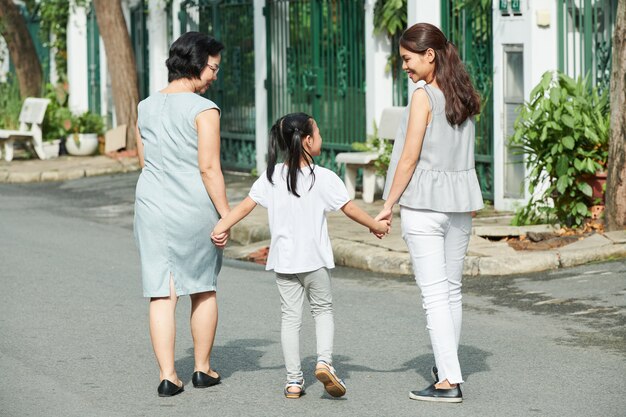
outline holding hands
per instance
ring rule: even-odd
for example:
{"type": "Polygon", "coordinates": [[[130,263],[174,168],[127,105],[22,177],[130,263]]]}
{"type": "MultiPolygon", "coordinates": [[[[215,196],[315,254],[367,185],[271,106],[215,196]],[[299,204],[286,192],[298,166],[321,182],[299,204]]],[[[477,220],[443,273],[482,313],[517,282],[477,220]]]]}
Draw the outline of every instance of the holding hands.
{"type": "Polygon", "coordinates": [[[384,206],[380,213],[373,219],[380,224],[387,224],[387,229],[383,232],[378,231],[380,230],[370,229],[370,230],[377,238],[382,239],[386,234],[390,233],[391,229],[392,217],[393,219],[392,207],[384,206]]]}
{"type": "Polygon", "coordinates": [[[222,249],[226,246],[229,236],[229,229],[225,229],[223,224],[224,220],[222,219],[217,223],[210,236],[212,241],[216,247],[222,249]]]}

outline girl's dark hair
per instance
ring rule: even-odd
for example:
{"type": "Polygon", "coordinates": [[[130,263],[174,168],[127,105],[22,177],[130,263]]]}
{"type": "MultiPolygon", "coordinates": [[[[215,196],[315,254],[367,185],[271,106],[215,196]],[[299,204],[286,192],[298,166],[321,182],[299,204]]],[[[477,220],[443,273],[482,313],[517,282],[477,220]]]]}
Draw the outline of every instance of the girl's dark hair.
{"type": "Polygon", "coordinates": [[[451,125],[460,125],[469,117],[476,115],[480,112],[480,98],[473,86],[464,65],[461,60],[455,47],[436,26],[426,23],[418,23],[405,30],[402,35],[399,42],[402,47],[414,53],[423,54],[429,47],[435,51],[435,77],[446,99],[445,111],[447,119],[451,125]]]}
{"type": "Polygon", "coordinates": [[[166,65],[168,69],[168,82],[183,78],[197,79],[207,64],[208,56],[217,56],[225,48],[222,43],[208,35],[198,32],[186,32],[177,39],[171,46],[169,52],[169,56],[166,61],[166,65]]]}
{"type": "Polygon", "coordinates": [[[277,120],[270,130],[270,134],[268,148],[268,165],[266,173],[268,181],[272,184],[274,184],[272,179],[276,163],[281,152],[288,170],[286,179],[288,191],[298,197],[301,197],[297,192],[297,181],[298,173],[301,172],[301,163],[302,159],[306,160],[307,164],[312,176],[312,180],[309,189],[312,187],[315,181],[315,176],[312,164],[313,158],[304,148],[301,141],[308,135],[313,135],[313,118],[307,114],[303,113],[291,113],[277,120]]]}

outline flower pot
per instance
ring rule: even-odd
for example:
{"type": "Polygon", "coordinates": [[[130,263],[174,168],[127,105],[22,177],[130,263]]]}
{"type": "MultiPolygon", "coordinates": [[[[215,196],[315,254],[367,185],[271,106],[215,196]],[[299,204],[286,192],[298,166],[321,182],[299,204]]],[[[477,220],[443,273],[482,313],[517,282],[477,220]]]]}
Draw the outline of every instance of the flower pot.
{"type": "Polygon", "coordinates": [[[98,147],[98,138],[97,134],[93,133],[86,134],[71,134],[67,137],[65,145],[67,150],[70,155],[79,156],[84,156],[91,155],[95,153],[98,147]]]}
{"type": "Polygon", "coordinates": [[[60,144],[60,139],[54,139],[56,140],[46,141],[42,143],[43,149],[46,156],[46,159],[55,158],[59,156],[60,144]]]}
{"type": "Polygon", "coordinates": [[[602,218],[605,210],[605,206],[603,205],[595,205],[588,208],[591,214],[591,219],[596,220],[598,220],[602,218]]]}

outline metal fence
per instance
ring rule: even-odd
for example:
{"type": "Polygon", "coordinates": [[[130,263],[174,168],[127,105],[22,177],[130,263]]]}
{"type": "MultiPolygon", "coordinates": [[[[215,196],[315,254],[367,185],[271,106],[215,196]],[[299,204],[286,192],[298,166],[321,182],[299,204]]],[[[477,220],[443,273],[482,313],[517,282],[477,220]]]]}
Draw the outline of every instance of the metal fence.
{"type": "Polygon", "coordinates": [[[484,198],[490,200],[494,199],[493,178],[493,58],[492,8],[491,1],[441,0],[442,30],[449,40],[453,42],[466,66],[474,85],[481,97],[481,113],[476,119],[476,141],[475,150],[476,170],[484,198]]]}
{"type": "Polygon", "coordinates": [[[602,90],[608,88],[610,79],[611,63],[612,37],[617,10],[617,0],[559,0],[557,14],[559,35],[558,40],[558,69],[573,77],[589,75],[591,82],[602,90]]]}
{"type": "Polygon", "coordinates": [[[205,94],[221,108],[221,154],[222,164],[226,169],[241,170],[252,170],[256,165],[255,126],[255,80],[254,51],[254,20],[252,0],[226,0],[219,2],[207,0],[183,1],[179,17],[182,32],[196,30],[214,36],[226,46],[221,55],[222,59],[218,79],[205,94]]]}
{"type": "Polygon", "coordinates": [[[322,155],[318,158],[318,164],[337,170],[334,160],[336,153],[351,149],[351,143],[366,141],[365,94],[365,61],[364,0],[267,0],[265,11],[267,25],[268,99],[268,120],[270,127],[279,117],[292,112],[305,112],[314,117],[318,124],[324,140],[322,155]]]}

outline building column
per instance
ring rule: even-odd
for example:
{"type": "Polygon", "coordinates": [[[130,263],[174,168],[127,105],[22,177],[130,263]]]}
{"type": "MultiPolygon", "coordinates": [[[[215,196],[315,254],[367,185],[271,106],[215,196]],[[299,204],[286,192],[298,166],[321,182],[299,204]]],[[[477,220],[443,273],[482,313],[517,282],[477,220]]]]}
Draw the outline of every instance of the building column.
{"type": "Polygon", "coordinates": [[[87,32],[87,19],[85,7],[76,7],[72,6],[70,9],[70,15],[68,20],[67,33],[67,73],[69,85],[69,108],[73,113],[78,114],[88,111],[88,77],[87,32]]]}
{"type": "Polygon", "coordinates": [[[149,94],[152,94],[164,88],[167,84],[168,74],[165,62],[168,57],[169,49],[167,38],[167,14],[165,8],[165,3],[161,0],[148,0],[148,6],[150,11],[147,22],[149,51],[149,94]]]}
{"type": "MultiPolygon", "coordinates": [[[[422,1],[407,1],[407,28],[417,23],[429,23],[441,28],[441,9],[439,1],[428,2],[422,1]],[[436,5],[433,7],[433,2],[436,5]]],[[[414,90],[416,85],[408,78],[408,95],[410,97],[414,90]]]]}
{"type": "Polygon", "coordinates": [[[254,0],[254,49],[255,53],[254,57],[255,63],[255,124],[256,140],[255,144],[256,150],[256,167],[259,174],[266,169],[266,161],[268,142],[268,97],[266,87],[266,81],[268,76],[267,69],[266,19],[263,13],[265,5],[265,0],[254,0]]]}
{"type": "Polygon", "coordinates": [[[389,107],[393,105],[393,81],[390,72],[386,71],[387,59],[390,53],[397,53],[397,51],[391,51],[391,45],[389,39],[384,35],[373,35],[374,25],[374,8],[375,0],[367,0],[365,7],[365,31],[366,91],[366,131],[368,135],[373,134],[373,124],[379,125],[382,112],[384,108],[389,107]]]}

